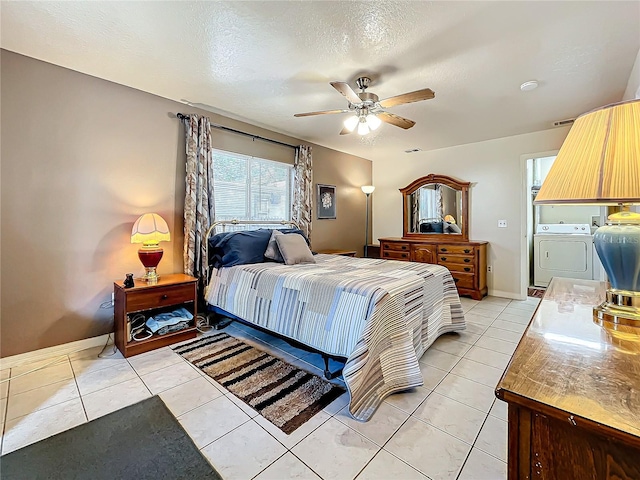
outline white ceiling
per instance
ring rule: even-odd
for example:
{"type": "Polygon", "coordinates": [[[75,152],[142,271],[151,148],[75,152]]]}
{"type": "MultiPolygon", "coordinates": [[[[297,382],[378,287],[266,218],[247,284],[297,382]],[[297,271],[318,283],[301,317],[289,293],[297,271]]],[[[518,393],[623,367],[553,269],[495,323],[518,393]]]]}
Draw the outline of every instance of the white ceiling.
{"type": "Polygon", "coordinates": [[[409,148],[433,149],[551,128],[551,121],[573,117],[587,110],[621,99],[640,45],[640,2],[601,1],[534,2],[323,2],[106,2],[1,2],[1,44],[3,48],[175,100],[183,99],[212,106],[212,110],[293,136],[373,160],[397,156],[409,148]],[[344,115],[293,118],[293,113],[345,108],[348,102],[329,85],[329,81],[351,81],[363,70],[379,77],[369,90],[384,98],[427,87],[437,92],[434,100],[394,107],[390,111],[416,121],[418,125],[407,131],[385,124],[370,136],[338,135],[344,115]],[[522,93],[518,85],[533,78],[540,82],[539,89],[522,93]]]}

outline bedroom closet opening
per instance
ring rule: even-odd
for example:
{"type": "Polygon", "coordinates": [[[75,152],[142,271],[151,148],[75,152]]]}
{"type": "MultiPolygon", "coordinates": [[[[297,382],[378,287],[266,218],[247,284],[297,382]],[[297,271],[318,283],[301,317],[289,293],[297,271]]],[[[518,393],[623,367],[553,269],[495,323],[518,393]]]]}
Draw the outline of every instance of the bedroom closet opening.
{"type": "Polygon", "coordinates": [[[546,154],[526,159],[526,245],[527,267],[523,273],[527,283],[529,296],[541,296],[552,277],[559,277],[604,280],[604,272],[593,244],[593,234],[597,228],[605,222],[608,213],[607,208],[596,205],[533,205],[541,186],[555,161],[556,155],[546,154]]]}

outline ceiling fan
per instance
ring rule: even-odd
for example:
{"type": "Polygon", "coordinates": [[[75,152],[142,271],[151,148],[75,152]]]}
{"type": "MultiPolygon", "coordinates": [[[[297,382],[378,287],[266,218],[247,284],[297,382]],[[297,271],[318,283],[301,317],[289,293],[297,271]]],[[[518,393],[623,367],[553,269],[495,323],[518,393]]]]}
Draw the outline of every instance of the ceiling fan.
{"type": "Polygon", "coordinates": [[[380,100],[376,94],[366,91],[372,81],[369,77],[359,77],[356,81],[357,87],[362,91],[356,94],[349,84],[344,82],[330,82],[330,84],[348,100],[348,109],[330,110],[295,114],[294,117],[301,117],[328,114],[351,113],[355,114],[344,120],[344,127],[339,135],[349,134],[357,130],[358,134],[365,135],[378,128],[382,121],[404,129],[408,129],[414,126],[415,122],[386,111],[386,108],[409,103],[431,99],[435,97],[435,93],[428,88],[380,100]]]}

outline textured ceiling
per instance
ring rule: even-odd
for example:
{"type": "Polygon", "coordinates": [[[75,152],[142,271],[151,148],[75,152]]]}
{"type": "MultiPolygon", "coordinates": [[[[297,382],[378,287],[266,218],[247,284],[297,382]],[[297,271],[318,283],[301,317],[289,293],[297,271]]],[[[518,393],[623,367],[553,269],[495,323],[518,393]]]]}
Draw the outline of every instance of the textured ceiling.
{"type": "Polygon", "coordinates": [[[211,110],[345,152],[371,159],[395,157],[410,148],[433,149],[551,128],[552,121],[573,117],[587,110],[622,98],[640,43],[640,2],[388,2],[110,2],[1,2],[1,46],[6,49],[175,100],[186,99],[194,103],[209,105],[211,110]],[[415,120],[418,125],[407,131],[385,124],[370,136],[338,135],[344,115],[293,118],[294,113],[347,107],[346,100],[329,85],[329,81],[351,81],[361,72],[372,72],[375,83],[368,89],[383,98],[427,87],[436,91],[436,99],[392,108],[391,112],[415,120]],[[539,89],[522,93],[518,85],[533,78],[540,82],[539,89]]]}

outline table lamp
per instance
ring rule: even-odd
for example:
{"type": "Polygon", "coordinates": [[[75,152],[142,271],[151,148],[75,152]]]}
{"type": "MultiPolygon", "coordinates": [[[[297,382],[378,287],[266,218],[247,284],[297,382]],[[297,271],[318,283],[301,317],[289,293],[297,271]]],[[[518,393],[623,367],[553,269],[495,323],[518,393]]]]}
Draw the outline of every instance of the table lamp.
{"type": "Polygon", "coordinates": [[[629,325],[640,328],[640,214],[630,211],[629,205],[640,204],[640,99],[605,106],[584,114],[577,118],[562,146],[533,204],[585,204],[620,205],[622,211],[609,215],[606,225],[598,228],[594,235],[594,245],[610,283],[605,302],[594,308],[594,322],[603,323],[629,325]]]}
{"type": "Polygon", "coordinates": [[[160,277],[157,274],[156,269],[163,255],[163,249],[159,246],[159,242],[164,241],[170,241],[170,234],[167,224],[163,218],[155,213],[146,213],[139,217],[133,225],[131,237],[131,243],[141,243],[142,247],[138,251],[139,258],[145,268],[146,273],[140,280],[150,283],[156,283],[160,277]]]}

